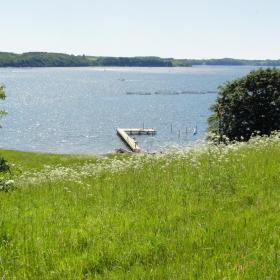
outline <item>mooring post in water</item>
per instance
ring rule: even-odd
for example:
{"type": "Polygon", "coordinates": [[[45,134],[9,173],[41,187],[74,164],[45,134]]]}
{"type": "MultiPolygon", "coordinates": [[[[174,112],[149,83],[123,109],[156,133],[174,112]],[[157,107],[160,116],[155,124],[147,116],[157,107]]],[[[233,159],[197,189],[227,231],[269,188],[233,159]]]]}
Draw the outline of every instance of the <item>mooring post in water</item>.
{"type": "Polygon", "coordinates": [[[170,128],[171,128],[171,132],[172,134],[172,129],[173,131],[172,126],[172,122],[170,128]]]}

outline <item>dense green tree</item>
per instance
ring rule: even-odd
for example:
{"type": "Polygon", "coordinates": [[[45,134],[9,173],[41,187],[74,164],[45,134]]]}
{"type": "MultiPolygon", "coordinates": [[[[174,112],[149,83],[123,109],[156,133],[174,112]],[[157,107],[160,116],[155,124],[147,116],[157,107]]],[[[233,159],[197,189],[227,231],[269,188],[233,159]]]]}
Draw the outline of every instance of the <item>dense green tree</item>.
{"type": "Polygon", "coordinates": [[[253,71],[246,76],[231,82],[228,82],[219,88],[219,92],[215,103],[211,109],[213,113],[209,119],[209,131],[221,137],[225,136],[231,140],[247,140],[255,133],[263,135],[269,135],[276,130],[280,130],[280,70],[275,68],[271,69],[260,69],[256,71],[253,71]]]}
{"type": "MultiPolygon", "coordinates": [[[[3,172],[3,173],[8,172],[10,172],[10,168],[6,160],[0,155],[0,173],[3,172]]],[[[0,175],[0,190],[2,185],[1,184],[2,180],[0,175]]]]}

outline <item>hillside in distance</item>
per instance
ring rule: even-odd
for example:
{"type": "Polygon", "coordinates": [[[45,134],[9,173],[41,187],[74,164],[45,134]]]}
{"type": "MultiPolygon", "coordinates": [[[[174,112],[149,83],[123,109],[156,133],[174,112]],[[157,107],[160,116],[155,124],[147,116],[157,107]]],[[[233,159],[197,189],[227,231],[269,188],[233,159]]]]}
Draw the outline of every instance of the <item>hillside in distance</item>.
{"type": "MultiPolygon", "coordinates": [[[[170,67],[174,66],[175,60],[171,58],[147,57],[99,57],[80,55],[71,55],[59,53],[36,52],[32,52],[20,54],[0,52],[0,67],[75,67],[98,66],[138,67],[170,67]]],[[[185,62],[183,66],[192,66],[185,62]]]]}
{"type": "Polygon", "coordinates": [[[128,67],[189,67],[195,65],[214,65],[237,66],[270,66],[268,67],[280,66],[280,59],[276,60],[248,60],[227,58],[217,59],[185,59],[163,58],[153,56],[141,57],[143,56],[133,57],[117,57],[101,56],[72,55],[60,53],[38,52],[31,52],[19,54],[7,52],[0,52],[0,67],[76,67],[99,66],[103,67],[105,66],[128,67]]]}

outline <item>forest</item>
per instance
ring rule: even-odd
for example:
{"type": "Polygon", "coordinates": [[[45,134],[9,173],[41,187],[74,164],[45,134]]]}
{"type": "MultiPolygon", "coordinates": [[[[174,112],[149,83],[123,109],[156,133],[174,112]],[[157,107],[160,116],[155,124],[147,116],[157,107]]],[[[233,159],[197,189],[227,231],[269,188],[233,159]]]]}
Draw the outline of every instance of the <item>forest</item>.
{"type": "Polygon", "coordinates": [[[0,52],[0,67],[75,67],[98,66],[136,67],[188,67],[196,65],[213,65],[236,66],[276,66],[280,66],[280,59],[276,60],[248,60],[228,58],[216,59],[186,59],[164,58],[153,56],[121,57],[94,56],[78,55],[72,55],[60,53],[36,52],[31,52],[19,54],[8,52],[0,52]]]}

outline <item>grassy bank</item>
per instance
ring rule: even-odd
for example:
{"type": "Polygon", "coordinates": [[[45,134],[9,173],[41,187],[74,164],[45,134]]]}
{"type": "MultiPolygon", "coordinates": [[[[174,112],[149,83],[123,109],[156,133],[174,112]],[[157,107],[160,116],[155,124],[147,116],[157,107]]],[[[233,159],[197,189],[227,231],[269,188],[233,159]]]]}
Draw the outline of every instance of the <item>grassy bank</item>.
{"type": "Polygon", "coordinates": [[[237,144],[226,147],[202,146],[189,150],[173,152],[166,155],[142,156],[131,156],[123,155],[104,157],[82,157],[25,153],[10,151],[1,151],[11,164],[15,173],[13,177],[17,187],[16,191],[0,194],[0,276],[4,279],[280,279],[280,222],[279,217],[280,203],[280,144],[279,135],[271,138],[256,139],[247,144],[237,144]]]}

